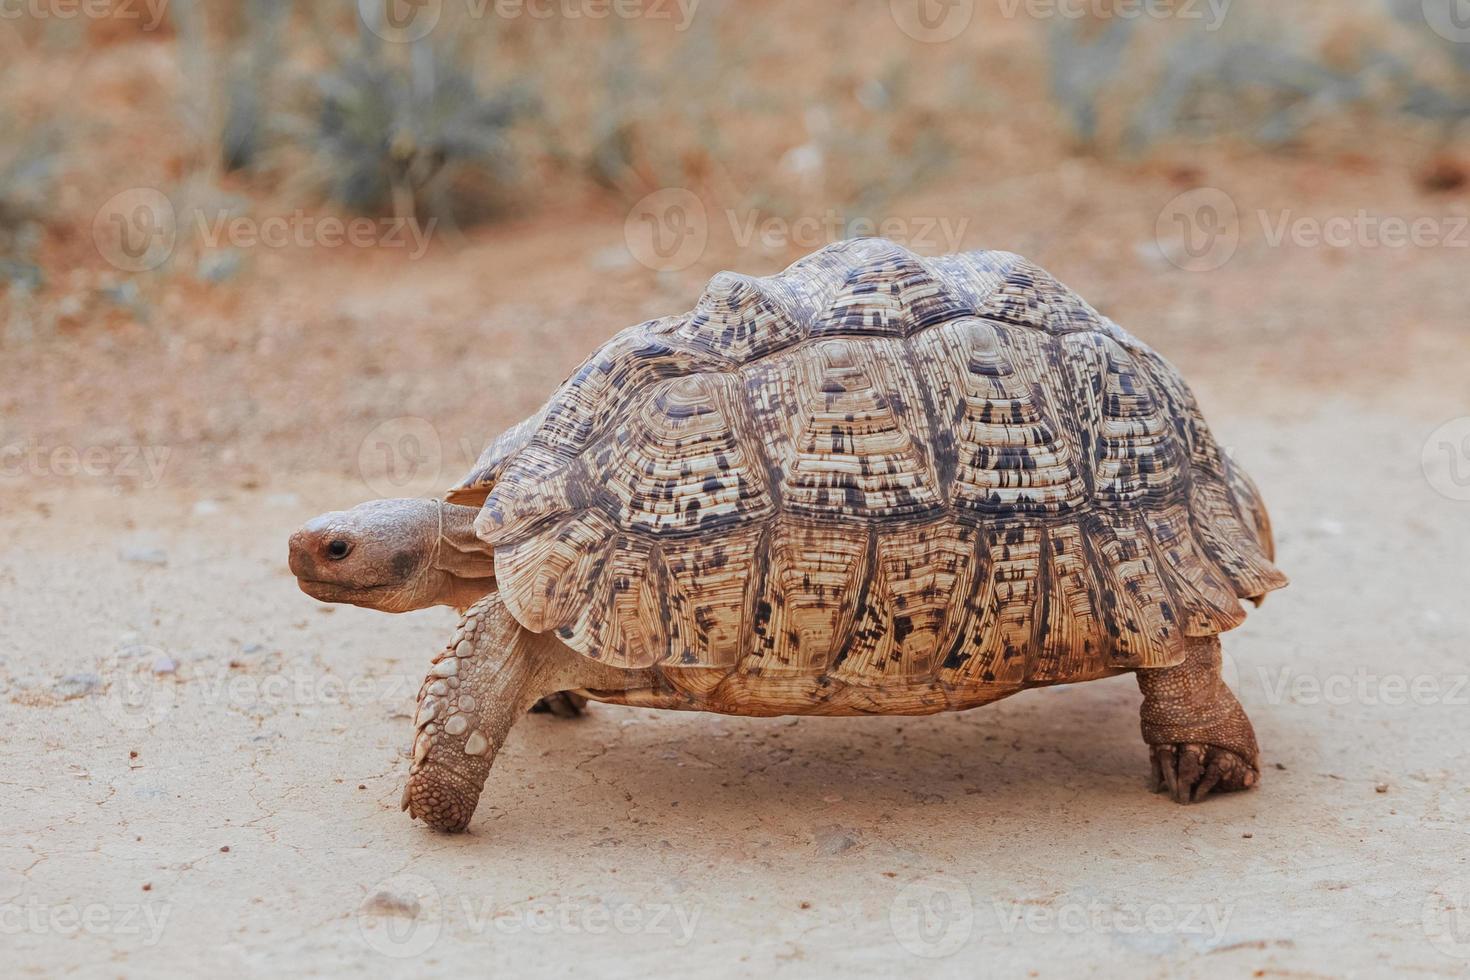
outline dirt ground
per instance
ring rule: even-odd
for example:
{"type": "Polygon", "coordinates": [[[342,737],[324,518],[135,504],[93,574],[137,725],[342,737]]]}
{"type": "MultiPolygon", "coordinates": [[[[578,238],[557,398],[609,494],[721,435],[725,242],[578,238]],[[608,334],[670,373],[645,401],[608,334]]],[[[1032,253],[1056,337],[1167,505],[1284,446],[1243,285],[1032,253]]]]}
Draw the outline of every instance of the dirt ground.
{"type": "MultiPolygon", "coordinates": [[[[640,318],[687,308],[715,268],[768,273],[794,255],[716,245],[687,273],[656,275],[626,260],[621,214],[588,212],[493,228],[407,268],[392,255],[261,256],[248,289],[163,300],[159,322],[70,327],[3,350],[3,445],[27,447],[0,475],[0,708],[7,722],[0,839],[0,923],[7,970],[22,976],[181,976],[209,972],[582,974],[1058,976],[1440,976],[1470,971],[1466,656],[1467,431],[1465,249],[1274,246],[1255,227],[1223,269],[1190,275],[1160,257],[1153,232],[1161,207],[1182,189],[1170,167],[1109,175],[1075,162],[1011,182],[955,182],[905,211],[971,216],[963,245],[1025,251],[1174,360],[1195,385],[1218,434],[1259,481],[1277,524],[1280,564],[1294,580],[1226,640],[1229,675],[1258,728],[1267,767],[1260,789],[1185,809],[1149,792],[1132,678],[1033,692],[976,712],[917,719],[751,720],[595,706],[584,720],[527,717],[498,761],[469,835],[440,837],[399,813],[417,684],[453,622],[446,610],[396,617],[318,604],[299,593],[286,567],[285,537],[308,516],[389,492],[447,485],[489,437],[529,412],[595,343],[640,318]],[[409,476],[376,462],[384,436],[421,438],[409,476]]],[[[1450,219],[1467,211],[1464,197],[1425,197],[1398,173],[1283,160],[1196,160],[1190,181],[1226,187],[1245,214],[1352,215],[1368,200],[1377,213],[1450,219]]]]}

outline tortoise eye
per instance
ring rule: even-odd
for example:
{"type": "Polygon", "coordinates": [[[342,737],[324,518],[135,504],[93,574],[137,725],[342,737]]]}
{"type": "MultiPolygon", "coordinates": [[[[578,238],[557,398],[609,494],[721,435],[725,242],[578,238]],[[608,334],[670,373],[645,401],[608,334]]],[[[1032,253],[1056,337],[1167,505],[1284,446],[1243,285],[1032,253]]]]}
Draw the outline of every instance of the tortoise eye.
{"type": "Polygon", "coordinates": [[[334,539],[329,544],[326,551],[327,555],[331,560],[338,561],[343,559],[349,554],[352,549],[351,544],[347,541],[340,539],[334,539]]]}

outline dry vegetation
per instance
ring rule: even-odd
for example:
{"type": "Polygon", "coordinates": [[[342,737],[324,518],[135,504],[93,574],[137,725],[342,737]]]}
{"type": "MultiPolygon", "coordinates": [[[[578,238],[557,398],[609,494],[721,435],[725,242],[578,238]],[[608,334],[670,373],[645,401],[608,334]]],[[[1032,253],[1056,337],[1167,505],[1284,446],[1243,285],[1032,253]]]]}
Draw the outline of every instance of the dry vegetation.
{"type": "MultiPolygon", "coordinates": [[[[1363,207],[1407,218],[1464,214],[1470,50],[1431,31],[1416,2],[1302,3],[1285,12],[1263,3],[1234,5],[1218,31],[1187,21],[1008,17],[984,4],[958,39],[929,45],[906,36],[883,3],[703,2],[686,24],[672,3],[664,20],[468,17],[474,5],[444,4],[444,21],[419,44],[387,43],[365,28],[353,3],[173,0],[161,21],[28,18],[0,23],[0,300],[5,440],[159,443],[181,448],[172,477],[199,480],[224,461],[256,483],[308,468],[349,471],[360,432],[383,417],[420,414],[472,444],[533,407],[581,354],[624,323],[688,305],[705,276],[726,265],[768,272],[821,243],[895,219],[918,248],[1011,247],[1051,264],[1104,308],[1187,359],[1232,340],[1264,371],[1334,383],[1385,345],[1377,325],[1395,321],[1404,371],[1423,367],[1422,351],[1454,347],[1454,303],[1403,278],[1405,253],[1318,249],[1292,254],[1296,275],[1257,282],[1283,260],[1246,220],[1241,255],[1215,276],[1179,275],[1150,240],[1167,199],[1196,186],[1224,186],[1246,214],[1346,216],[1363,207]],[[631,260],[621,232],[630,203],[667,186],[692,189],[708,211],[710,243],[691,269],[656,274],[631,260]],[[144,271],[122,269],[105,254],[119,192],[156,188],[178,217],[165,262],[144,271]],[[424,246],[321,247],[324,219],[410,217],[426,230],[424,246]],[[261,229],[272,217],[308,229],[282,247],[218,238],[231,219],[261,229]],[[1347,260],[1367,259],[1371,271],[1342,282],[1347,260]]],[[[1464,252],[1413,250],[1413,275],[1446,275],[1464,252]]],[[[139,235],[157,230],[133,207],[139,235]]]]}

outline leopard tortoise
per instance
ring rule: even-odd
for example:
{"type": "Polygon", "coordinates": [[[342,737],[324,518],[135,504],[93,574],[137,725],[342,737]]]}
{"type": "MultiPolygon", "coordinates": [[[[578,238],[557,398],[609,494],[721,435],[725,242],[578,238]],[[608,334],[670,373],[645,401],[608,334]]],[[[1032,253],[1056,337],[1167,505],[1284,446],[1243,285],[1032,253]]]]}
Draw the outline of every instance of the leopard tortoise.
{"type": "Polygon", "coordinates": [[[466,828],[493,760],[514,721],[537,702],[568,714],[585,698],[621,704],[753,715],[921,714],[975,707],[1029,688],[1137,672],[1156,785],[1182,803],[1258,781],[1258,750],[1250,722],[1222,679],[1219,635],[1244,621],[1242,604],[1287,584],[1274,564],[1270,523],[1256,487],[1214,440],[1187,385],[1167,362],[1028,260],[998,251],[924,259],[879,238],[833,244],[767,279],[720,273],[690,313],[653,320],[620,332],[579,367],[538,414],[503,434],[444,500],[384,500],[316,518],[291,538],[291,565],[308,595],[391,611],[453,605],[464,617],[422,686],[405,808],[438,829],[466,828]]]}

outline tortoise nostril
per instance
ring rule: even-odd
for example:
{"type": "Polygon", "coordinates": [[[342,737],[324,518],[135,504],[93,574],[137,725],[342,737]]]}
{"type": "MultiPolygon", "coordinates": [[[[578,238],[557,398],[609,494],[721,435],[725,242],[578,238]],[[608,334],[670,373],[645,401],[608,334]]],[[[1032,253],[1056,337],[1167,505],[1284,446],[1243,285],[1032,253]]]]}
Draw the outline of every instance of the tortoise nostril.
{"type": "Polygon", "coordinates": [[[349,554],[352,549],[350,542],[340,539],[333,539],[327,546],[326,553],[328,558],[334,561],[339,561],[345,558],[349,554]]]}

